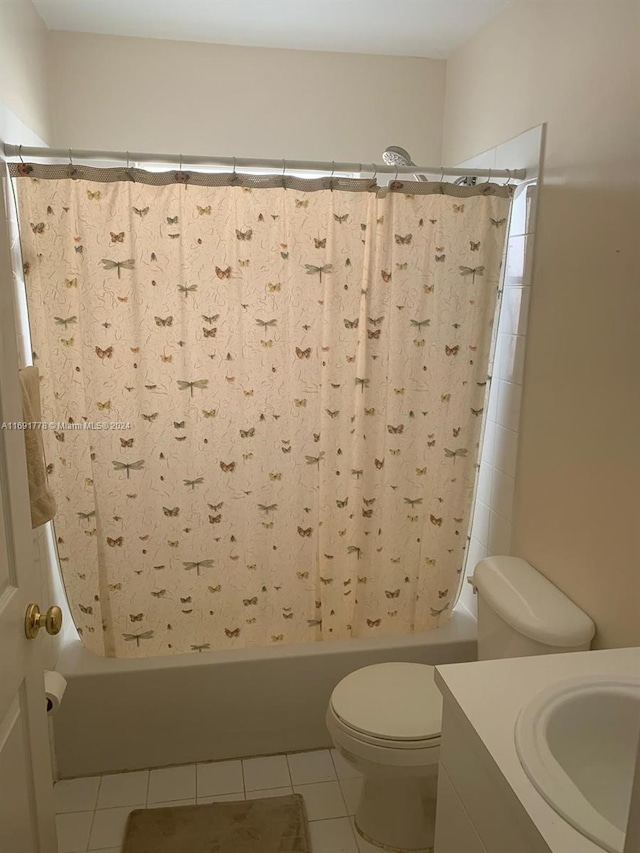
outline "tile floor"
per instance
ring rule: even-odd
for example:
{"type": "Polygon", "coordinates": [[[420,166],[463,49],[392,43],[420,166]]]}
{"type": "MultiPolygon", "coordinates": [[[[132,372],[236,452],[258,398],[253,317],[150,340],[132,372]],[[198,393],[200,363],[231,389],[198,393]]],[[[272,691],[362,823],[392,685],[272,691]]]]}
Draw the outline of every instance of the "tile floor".
{"type": "Polygon", "coordinates": [[[374,847],[358,837],[353,826],[353,815],[357,805],[361,782],[359,774],[346,764],[335,750],[321,750],[310,752],[198,764],[61,781],[54,786],[59,853],[85,853],[89,851],[119,853],[128,813],[135,808],[198,804],[227,800],[239,800],[296,793],[304,795],[309,822],[313,853],[381,853],[380,848],[374,847]]]}

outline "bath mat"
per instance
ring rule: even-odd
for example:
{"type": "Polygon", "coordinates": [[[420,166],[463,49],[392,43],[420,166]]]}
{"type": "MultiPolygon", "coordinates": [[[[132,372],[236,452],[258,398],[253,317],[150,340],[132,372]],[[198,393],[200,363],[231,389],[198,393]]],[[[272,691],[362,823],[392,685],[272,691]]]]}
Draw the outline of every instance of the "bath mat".
{"type": "Polygon", "coordinates": [[[311,853],[307,822],[303,797],[298,794],[244,801],[218,802],[204,805],[184,806],[135,810],[129,814],[122,853],[311,853]]]}

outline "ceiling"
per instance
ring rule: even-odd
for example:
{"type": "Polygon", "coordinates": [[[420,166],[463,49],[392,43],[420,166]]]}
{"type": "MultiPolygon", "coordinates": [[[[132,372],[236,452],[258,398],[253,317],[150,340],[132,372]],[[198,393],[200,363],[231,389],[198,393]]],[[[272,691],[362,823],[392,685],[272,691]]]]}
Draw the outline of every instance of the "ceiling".
{"type": "Polygon", "coordinates": [[[264,47],[443,58],[492,18],[509,0],[32,0],[49,29],[117,35],[264,47]]]}

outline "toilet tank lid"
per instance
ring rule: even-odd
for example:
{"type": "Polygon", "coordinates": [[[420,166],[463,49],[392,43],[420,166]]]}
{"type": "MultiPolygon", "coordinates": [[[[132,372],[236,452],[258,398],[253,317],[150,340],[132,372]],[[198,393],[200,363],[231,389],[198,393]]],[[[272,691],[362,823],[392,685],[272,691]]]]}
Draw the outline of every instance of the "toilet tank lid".
{"type": "Polygon", "coordinates": [[[583,645],[590,642],[595,632],[595,626],[592,620],[563,593],[526,561],[517,557],[491,556],[480,561],[475,568],[473,578],[474,585],[487,604],[503,621],[528,638],[547,645],[570,647],[583,645]]]}

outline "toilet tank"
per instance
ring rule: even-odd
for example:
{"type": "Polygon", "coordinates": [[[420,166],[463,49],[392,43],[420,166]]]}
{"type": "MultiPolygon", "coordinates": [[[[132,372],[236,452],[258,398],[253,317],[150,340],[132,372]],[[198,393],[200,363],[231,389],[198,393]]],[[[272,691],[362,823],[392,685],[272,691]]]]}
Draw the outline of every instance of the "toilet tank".
{"type": "Polygon", "coordinates": [[[565,595],[526,561],[515,557],[496,556],[482,559],[474,569],[473,583],[478,595],[478,659],[482,660],[589,650],[595,631],[594,622],[565,595]]]}

